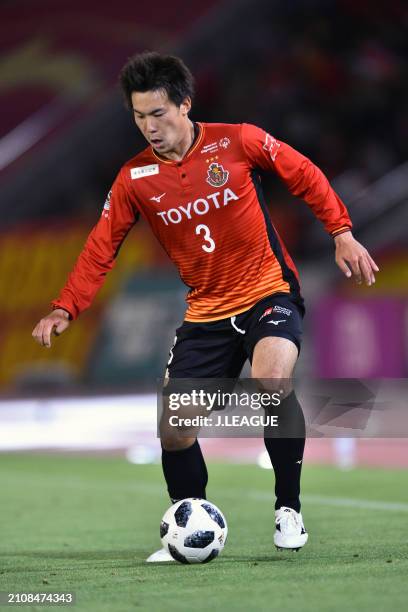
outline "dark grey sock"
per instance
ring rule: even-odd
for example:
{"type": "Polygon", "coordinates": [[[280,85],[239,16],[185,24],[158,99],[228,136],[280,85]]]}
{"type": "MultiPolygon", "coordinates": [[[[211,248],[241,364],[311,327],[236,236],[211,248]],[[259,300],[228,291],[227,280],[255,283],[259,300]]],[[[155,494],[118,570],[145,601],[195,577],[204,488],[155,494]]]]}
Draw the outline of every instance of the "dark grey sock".
{"type": "Polygon", "coordinates": [[[208,475],[206,465],[197,439],[192,446],[181,450],[169,451],[162,448],[162,467],[170,498],[174,501],[190,497],[206,498],[206,487],[208,480],[208,475]]]}
{"type": "Polygon", "coordinates": [[[278,429],[265,427],[264,434],[264,440],[275,474],[275,490],[276,498],[275,509],[285,506],[292,508],[296,511],[300,512],[300,482],[305,442],[305,424],[303,412],[294,392],[291,392],[282,402],[277,412],[279,425],[278,429]],[[295,435],[298,437],[280,437],[285,436],[295,435]]]}

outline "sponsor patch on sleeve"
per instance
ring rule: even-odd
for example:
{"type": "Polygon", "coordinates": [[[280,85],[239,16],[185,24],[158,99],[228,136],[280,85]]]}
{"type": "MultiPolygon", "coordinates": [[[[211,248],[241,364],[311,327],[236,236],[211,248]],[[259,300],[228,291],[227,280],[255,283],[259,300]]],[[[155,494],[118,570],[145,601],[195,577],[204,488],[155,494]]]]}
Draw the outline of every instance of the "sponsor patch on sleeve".
{"type": "Polygon", "coordinates": [[[112,190],[110,190],[106,198],[103,208],[102,214],[105,218],[109,218],[110,204],[111,197],[112,193],[112,190]]]}
{"type": "Polygon", "coordinates": [[[265,137],[265,144],[264,142],[263,149],[267,151],[269,151],[272,161],[275,161],[277,153],[278,153],[280,147],[280,143],[272,136],[266,132],[265,137]]]}

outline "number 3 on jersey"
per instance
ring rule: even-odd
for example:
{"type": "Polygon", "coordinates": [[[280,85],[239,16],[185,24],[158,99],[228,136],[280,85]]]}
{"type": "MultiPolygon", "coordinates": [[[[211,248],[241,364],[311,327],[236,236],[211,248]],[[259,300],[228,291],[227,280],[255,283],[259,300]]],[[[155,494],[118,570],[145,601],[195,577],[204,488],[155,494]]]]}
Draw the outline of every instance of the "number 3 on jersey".
{"type": "Polygon", "coordinates": [[[202,249],[208,253],[214,252],[215,248],[215,243],[213,239],[211,238],[210,231],[209,227],[203,224],[199,224],[198,226],[197,224],[195,231],[196,235],[200,235],[203,231],[204,234],[203,239],[209,244],[204,244],[202,245],[202,249]]]}

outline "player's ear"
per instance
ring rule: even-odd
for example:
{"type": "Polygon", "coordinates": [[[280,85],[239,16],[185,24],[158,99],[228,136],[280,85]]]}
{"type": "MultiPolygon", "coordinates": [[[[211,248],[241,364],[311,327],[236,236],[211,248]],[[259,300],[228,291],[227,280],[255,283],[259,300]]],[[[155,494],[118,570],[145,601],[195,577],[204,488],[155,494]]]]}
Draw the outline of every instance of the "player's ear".
{"type": "Polygon", "coordinates": [[[187,115],[191,109],[192,102],[190,97],[186,97],[183,101],[180,106],[180,110],[182,115],[187,115]]]}

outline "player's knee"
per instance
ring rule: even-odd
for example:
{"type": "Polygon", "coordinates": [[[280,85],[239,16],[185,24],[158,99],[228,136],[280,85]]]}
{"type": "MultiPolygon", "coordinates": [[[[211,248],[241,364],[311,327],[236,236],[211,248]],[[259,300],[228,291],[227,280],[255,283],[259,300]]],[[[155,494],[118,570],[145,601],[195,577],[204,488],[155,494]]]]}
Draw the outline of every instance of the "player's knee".
{"type": "Polygon", "coordinates": [[[252,368],[252,378],[257,379],[259,386],[268,391],[272,392],[277,391],[281,388],[282,384],[286,379],[286,373],[282,368],[278,366],[274,367],[258,367],[260,366],[252,368]]]}
{"type": "Polygon", "coordinates": [[[277,385],[281,379],[285,378],[286,371],[278,365],[273,367],[263,366],[253,367],[252,372],[252,376],[253,378],[269,380],[271,385],[274,384],[274,381],[277,381],[277,385]]]}
{"type": "Polygon", "coordinates": [[[192,437],[192,438],[175,434],[173,435],[161,435],[161,444],[163,448],[168,451],[173,451],[182,450],[188,448],[194,444],[196,438],[192,437]]]}
{"type": "Polygon", "coordinates": [[[178,426],[169,426],[169,425],[166,419],[161,419],[159,430],[162,447],[167,450],[180,450],[191,446],[196,438],[197,428],[186,428],[178,426]]]}
{"type": "Polygon", "coordinates": [[[261,372],[263,371],[261,370],[257,376],[253,371],[253,376],[257,381],[257,385],[260,392],[272,394],[278,394],[282,399],[288,396],[293,388],[293,382],[291,378],[287,378],[282,369],[277,368],[261,372]]]}

